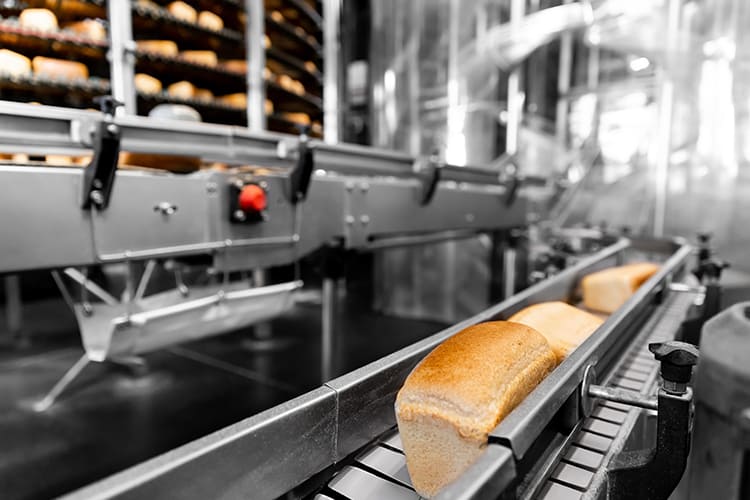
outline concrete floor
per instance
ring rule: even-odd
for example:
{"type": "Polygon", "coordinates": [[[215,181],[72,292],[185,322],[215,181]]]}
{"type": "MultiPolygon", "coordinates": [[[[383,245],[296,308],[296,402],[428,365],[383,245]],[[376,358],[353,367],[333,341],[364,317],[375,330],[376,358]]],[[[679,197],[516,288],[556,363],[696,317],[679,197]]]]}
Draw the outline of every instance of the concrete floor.
{"type": "MultiPolygon", "coordinates": [[[[140,376],[114,364],[90,364],[61,401],[45,413],[36,413],[30,408],[82,354],[74,322],[62,302],[50,301],[25,309],[26,332],[30,334],[30,344],[22,348],[0,347],[0,497],[4,499],[41,499],[63,494],[257,413],[321,385],[320,350],[320,308],[314,305],[298,305],[286,316],[271,323],[271,342],[254,338],[252,329],[168,349],[145,356],[150,370],[140,376]]],[[[440,330],[444,325],[434,322],[402,320],[373,313],[365,306],[350,298],[339,309],[334,373],[343,374],[440,330]]]]}

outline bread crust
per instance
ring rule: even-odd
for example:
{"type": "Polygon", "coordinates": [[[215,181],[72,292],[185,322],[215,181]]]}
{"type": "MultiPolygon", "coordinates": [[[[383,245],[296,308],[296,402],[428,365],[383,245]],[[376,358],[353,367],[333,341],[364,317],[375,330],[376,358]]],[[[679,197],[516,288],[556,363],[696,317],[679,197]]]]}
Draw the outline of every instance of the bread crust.
{"type": "Polygon", "coordinates": [[[475,325],[458,333],[441,344],[417,365],[405,382],[396,399],[396,413],[409,471],[416,491],[428,498],[454,479],[478,457],[486,444],[489,432],[532,391],[556,365],[556,357],[545,337],[530,327],[516,323],[498,321],[475,325]]]}
{"type": "Polygon", "coordinates": [[[601,312],[612,313],[628,300],[642,284],[658,271],[659,265],[647,262],[641,262],[605,269],[585,276],[581,282],[584,304],[587,308],[601,312]]]}
{"type": "Polygon", "coordinates": [[[561,301],[554,301],[535,304],[525,308],[511,316],[508,321],[520,323],[532,328],[542,334],[549,343],[556,355],[558,363],[562,362],[568,355],[593,333],[602,324],[604,320],[590,313],[561,301]]]}

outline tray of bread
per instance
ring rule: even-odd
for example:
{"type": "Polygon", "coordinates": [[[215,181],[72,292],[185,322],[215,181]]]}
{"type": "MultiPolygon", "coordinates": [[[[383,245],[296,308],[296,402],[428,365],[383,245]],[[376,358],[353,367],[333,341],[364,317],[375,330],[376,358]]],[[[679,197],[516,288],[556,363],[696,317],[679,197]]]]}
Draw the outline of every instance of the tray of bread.
{"type": "Polygon", "coordinates": [[[318,63],[321,59],[322,55],[322,48],[316,36],[307,32],[299,26],[295,26],[288,22],[280,11],[275,10],[265,14],[265,18],[266,34],[270,39],[273,46],[285,51],[318,63]]]}
{"type": "Polygon", "coordinates": [[[323,21],[321,15],[316,11],[317,7],[314,1],[310,0],[266,0],[265,5],[267,10],[278,11],[290,22],[303,28],[306,32],[314,35],[321,32],[323,28],[323,21]]]}
{"type": "Polygon", "coordinates": [[[244,54],[243,33],[225,27],[221,18],[209,11],[203,11],[199,12],[187,3],[177,0],[164,7],[148,0],[139,0],[133,3],[133,11],[135,15],[133,21],[133,30],[142,33],[152,33],[156,35],[175,40],[188,40],[205,48],[236,54],[244,54]]]}
{"type": "Polygon", "coordinates": [[[15,10],[0,19],[0,81],[0,95],[1,99],[80,107],[92,107],[92,97],[110,93],[109,64],[106,58],[108,47],[108,24],[104,18],[105,11],[103,2],[82,2],[69,0],[60,2],[42,1],[14,2],[15,10]]]}
{"type": "Polygon", "coordinates": [[[285,74],[302,83],[307,91],[315,96],[320,97],[322,90],[323,77],[317,65],[312,61],[303,61],[291,55],[270,45],[266,50],[266,67],[276,75],[285,74]]]}

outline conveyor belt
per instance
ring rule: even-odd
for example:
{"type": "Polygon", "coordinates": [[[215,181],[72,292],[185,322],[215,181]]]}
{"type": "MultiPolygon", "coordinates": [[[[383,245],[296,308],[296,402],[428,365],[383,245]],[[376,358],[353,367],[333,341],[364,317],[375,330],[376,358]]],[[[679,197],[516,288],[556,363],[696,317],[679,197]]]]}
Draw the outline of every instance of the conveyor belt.
{"type": "MultiPolygon", "coordinates": [[[[606,477],[606,466],[614,455],[621,451],[642,410],[616,403],[604,402],[596,405],[590,417],[580,423],[542,477],[546,477],[534,489],[538,495],[529,490],[530,497],[551,500],[580,500],[594,498],[599,494],[606,477]]],[[[352,464],[345,467],[331,480],[324,491],[315,498],[326,499],[326,493],[352,500],[364,500],[385,498],[404,499],[420,498],[411,486],[398,432],[394,429],[375,444],[358,455],[352,464]]],[[[669,295],[664,305],[657,310],[645,324],[642,331],[605,381],[609,385],[649,394],[655,389],[659,366],[648,349],[648,344],[672,339],[697,295],[692,293],[675,293],[669,295]]]]}

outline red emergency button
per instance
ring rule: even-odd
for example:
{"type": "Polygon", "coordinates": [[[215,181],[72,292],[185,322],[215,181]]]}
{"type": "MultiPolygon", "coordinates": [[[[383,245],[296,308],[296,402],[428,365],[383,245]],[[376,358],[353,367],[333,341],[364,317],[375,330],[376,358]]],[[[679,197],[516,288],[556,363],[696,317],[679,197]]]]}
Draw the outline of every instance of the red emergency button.
{"type": "Polygon", "coordinates": [[[239,194],[238,205],[240,210],[250,213],[253,212],[257,213],[263,211],[267,206],[267,197],[265,191],[259,186],[255,184],[250,184],[243,186],[239,194]]]}

